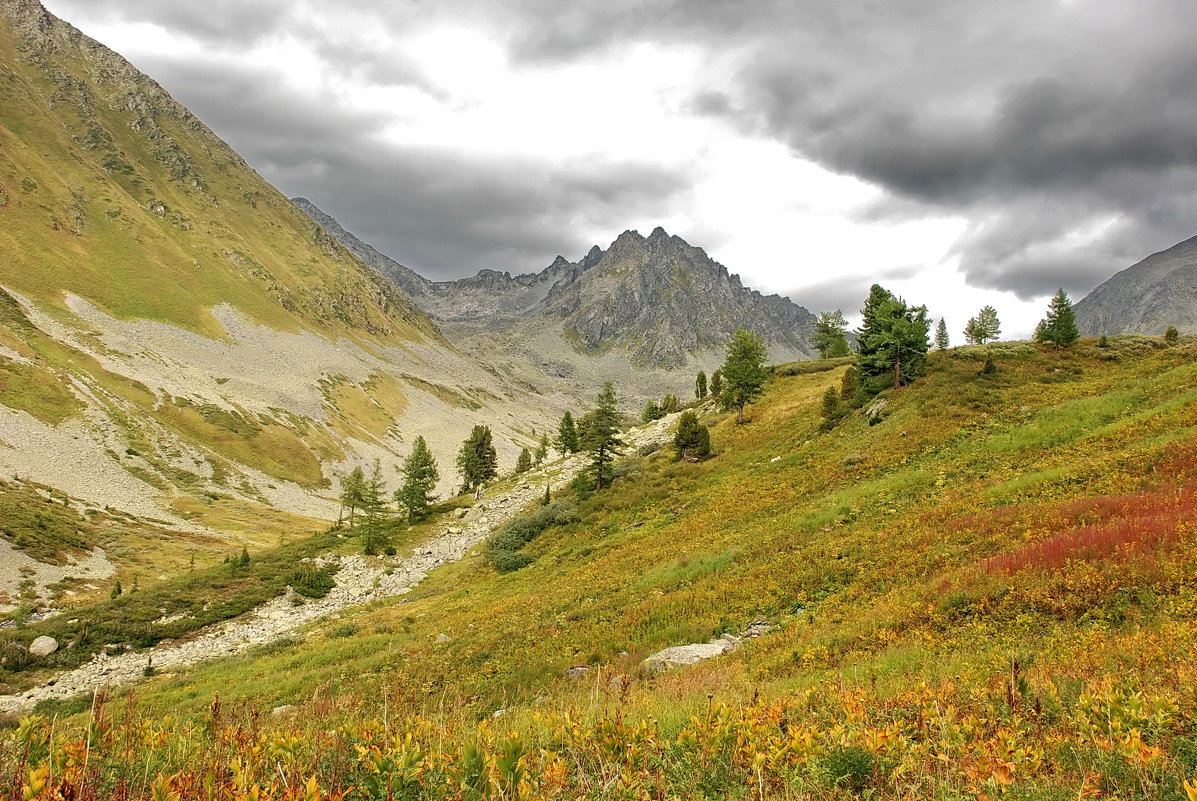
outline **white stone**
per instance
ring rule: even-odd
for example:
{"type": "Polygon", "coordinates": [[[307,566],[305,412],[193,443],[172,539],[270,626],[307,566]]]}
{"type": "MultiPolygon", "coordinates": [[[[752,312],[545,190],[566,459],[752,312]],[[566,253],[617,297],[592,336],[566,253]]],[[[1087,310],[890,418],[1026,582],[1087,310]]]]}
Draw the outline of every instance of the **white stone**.
{"type": "Polygon", "coordinates": [[[54,638],[47,636],[39,636],[32,641],[29,647],[29,653],[34,656],[41,657],[47,656],[55,652],[59,646],[58,642],[54,638]]]}

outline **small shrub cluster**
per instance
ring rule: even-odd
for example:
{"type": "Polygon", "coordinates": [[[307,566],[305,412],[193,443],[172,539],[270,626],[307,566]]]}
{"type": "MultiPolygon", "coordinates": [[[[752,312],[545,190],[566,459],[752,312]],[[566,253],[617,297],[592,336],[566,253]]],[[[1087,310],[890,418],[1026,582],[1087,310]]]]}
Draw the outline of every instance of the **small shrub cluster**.
{"type": "Polygon", "coordinates": [[[577,509],[572,503],[558,501],[544,505],[531,514],[518,517],[509,522],[506,526],[487,540],[484,552],[493,566],[501,573],[513,572],[532,563],[533,557],[520,551],[523,546],[530,542],[551,526],[568,524],[578,519],[577,509]]]}
{"type": "Polygon", "coordinates": [[[295,592],[305,597],[314,599],[323,598],[337,585],[333,577],[338,567],[333,565],[320,568],[306,565],[293,572],[288,583],[295,592]]]}

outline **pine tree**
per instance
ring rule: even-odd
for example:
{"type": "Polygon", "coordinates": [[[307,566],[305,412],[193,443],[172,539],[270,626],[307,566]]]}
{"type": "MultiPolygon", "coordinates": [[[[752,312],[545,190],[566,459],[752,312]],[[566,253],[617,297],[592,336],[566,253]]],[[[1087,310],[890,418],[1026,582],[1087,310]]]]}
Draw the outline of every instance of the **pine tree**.
{"type": "Polygon", "coordinates": [[[122,595],[123,591],[122,588],[121,583],[118,579],[112,588],[110,594],[110,598],[115,599],[122,595]]]}
{"type": "Polygon", "coordinates": [[[1000,324],[995,307],[987,305],[981,309],[975,317],[968,319],[964,332],[968,344],[984,344],[989,341],[996,340],[1000,334],[1000,324]]]}
{"type": "Polygon", "coordinates": [[[545,488],[545,492],[542,501],[542,506],[548,506],[552,499],[551,488],[550,484],[546,483],[545,488]]]}
{"type": "Polygon", "coordinates": [[[422,436],[417,436],[411,452],[405,460],[400,472],[405,477],[402,486],[394,494],[395,503],[407,512],[409,524],[413,524],[427,517],[433,498],[433,492],[439,479],[436,463],[422,436]]]}
{"type": "Polygon", "coordinates": [[[854,366],[849,366],[842,377],[840,391],[840,397],[843,402],[850,404],[854,403],[859,390],[857,371],[854,366]]]}
{"type": "Polygon", "coordinates": [[[358,465],[348,475],[341,479],[342,489],[340,497],[340,502],[343,508],[347,508],[349,512],[349,526],[351,530],[354,526],[354,518],[355,510],[361,506],[362,496],[366,483],[366,479],[362,468],[358,465]]]}
{"type": "Polygon", "coordinates": [[[361,530],[363,541],[363,550],[366,555],[374,555],[383,544],[384,528],[389,509],[385,491],[385,484],[380,461],[375,459],[371,473],[365,482],[360,506],[362,513],[361,530]]]}
{"type": "Polygon", "coordinates": [[[862,310],[863,325],[858,331],[858,353],[857,364],[859,379],[864,392],[875,394],[889,385],[896,389],[909,383],[923,373],[928,345],[929,324],[925,307],[911,307],[878,284],[874,284],[862,310]]]}
{"type": "Polygon", "coordinates": [[[822,312],[814,324],[814,331],[810,339],[810,344],[819,351],[821,358],[835,358],[849,355],[851,351],[846,337],[848,326],[841,310],[837,310],[830,312],[822,312]]]}
{"type": "Polygon", "coordinates": [[[766,374],[764,369],[765,347],[763,340],[747,330],[739,328],[727,346],[727,354],[721,373],[724,385],[720,394],[721,403],[725,410],[737,409],[737,424],[743,423],[744,406],[762,395],[766,374]]]}
{"type": "Polygon", "coordinates": [[[722,374],[721,370],[716,369],[711,376],[710,385],[710,395],[714,401],[718,402],[721,398],[723,386],[722,374]]]}
{"type": "Polygon", "coordinates": [[[1168,325],[1164,334],[1164,339],[1167,344],[1172,345],[1176,344],[1179,340],[1179,333],[1177,328],[1173,325],[1168,325]]]}
{"type": "Polygon", "coordinates": [[[515,470],[516,474],[521,474],[530,470],[532,466],[532,455],[528,448],[524,447],[521,451],[517,459],[515,470]]]}
{"type": "Polygon", "coordinates": [[[685,411],[679,419],[674,438],[674,446],[676,450],[678,459],[695,462],[711,457],[711,447],[709,429],[698,420],[697,415],[694,411],[685,411]]]}
{"type": "Polygon", "coordinates": [[[536,466],[540,466],[547,457],[550,442],[547,433],[542,433],[535,450],[533,454],[533,461],[536,466]]]}
{"type": "Polygon", "coordinates": [[[456,461],[457,467],[463,481],[462,492],[467,492],[475,489],[485,482],[497,476],[497,456],[493,443],[492,433],[489,427],[479,425],[473,428],[470,436],[463,444],[456,461]]]}
{"type": "Polygon", "coordinates": [[[662,416],[678,412],[681,406],[680,400],[674,394],[666,394],[662,399],[659,408],[662,416]]]}
{"type": "Polygon", "coordinates": [[[579,451],[579,437],[572,414],[566,410],[558,427],[558,435],[555,441],[555,446],[563,456],[579,451]]]}
{"type": "Polygon", "coordinates": [[[660,408],[654,400],[651,399],[647,401],[642,413],[641,420],[643,424],[648,424],[654,422],[662,417],[662,413],[660,408]]]}
{"type": "Polygon", "coordinates": [[[705,371],[699,371],[696,378],[695,393],[696,399],[700,400],[705,399],[708,393],[707,376],[705,371]]]}
{"type": "Polygon", "coordinates": [[[821,415],[823,419],[821,427],[825,430],[830,430],[843,417],[843,409],[840,391],[834,386],[829,386],[825,392],[822,399],[821,415]]]}
{"type": "Polygon", "coordinates": [[[1077,341],[1079,334],[1075,320],[1075,316],[1071,301],[1065,291],[1061,287],[1050,301],[1048,311],[1045,317],[1036,328],[1036,340],[1042,344],[1052,344],[1056,350],[1065,347],[1070,347],[1077,341]]]}
{"type": "Polygon", "coordinates": [[[949,338],[947,326],[943,318],[940,318],[936,331],[934,343],[937,350],[946,350],[949,346],[949,338]]]}
{"type": "Polygon", "coordinates": [[[239,557],[238,562],[238,567],[245,567],[249,565],[251,560],[247,550],[244,546],[239,557]]]}
{"type": "Polygon", "coordinates": [[[596,408],[585,417],[585,433],[581,443],[591,457],[590,470],[595,482],[595,489],[600,490],[609,485],[613,477],[612,462],[621,449],[622,441],[618,434],[618,413],[614,388],[612,382],[606,382],[598,397],[596,408]]]}

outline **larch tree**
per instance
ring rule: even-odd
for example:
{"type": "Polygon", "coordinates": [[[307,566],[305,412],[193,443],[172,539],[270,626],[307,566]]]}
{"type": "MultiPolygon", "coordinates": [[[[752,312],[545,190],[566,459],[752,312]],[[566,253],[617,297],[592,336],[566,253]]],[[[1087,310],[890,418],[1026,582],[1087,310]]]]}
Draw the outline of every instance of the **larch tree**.
{"type": "Polygon", "coordinates": [[[949,336],[947,327],[944,319],[940,318],[935,332],[934,342],[936,349],[941,351],[946,350],[949,346],[949,336]]]}
{"type": "Polygon", "coordinates": [[[578,433],[573,416],[570,412],[566,410],[558,426],[558,434],[555,440],[555,446],[563,456],[578,452],[580,448],[578,433]]]}
{"type": "Polygon", "coordinates": [[[595,489],[600,490],[611,483],[613,476],[612,465],[615,457],[622,448],[622,441],[619,435],[618,416],[615,391],[612,382],[606,382],[598,397],[595,409],[587,415],[584,437],[581,443],[590,456],[590,470],[595,482],[595,489]]]}
{"type": "Polygon", "coordinates": [[[497,455],[494,447],[492,434],[489,427],[478,425],[473,428],[470,437],[465,440],[457,457],[457,469],[462,478],[462,493],[477,489],[481,484],[497,476],[497,455]]]}
{"type": "Polygon", "coordinates": [[[1066,292],[1061,287],[1050,302],[1046,316],[1037,326],[1035,334],[1036,341],[1042,344],[1051,344],[1056,349],[1070,347],[1077,341],[1079,334],[1076,324],[1075,315],[1071,301],[1066,292]]]}
{"type": "Polygon", "coordinates": [[[341,489],[340,500],[342,508],[349,511],[349,526],[351,530],[354,526],[355,511],[362,505],[362,498],[366,482],[365,474],[361,467],[357,466],[347,475],[341,479],[341,489]]]}
{"type": "Polygon", "coordinates": [[[725,361],[721,369],[722,383],[720,402],[724,410],[737,410],[737,424],[744,423],[744,406],[761,396],[767,375],[764,366],[766,354],[764,341],[752,332],[739,328],[727,346],[725,361]]]}
{"type": "Polygon", "coordinates": [[[858,345],[857,369],[859,381],[866,392],[875,394],[890,385],[895,389],[909,383],[923,373],[929,344],[929,324],[926,307],[912,307],[879,285],[874,284],[862,310],[863,321],[857,337],[858,345]]]}
{"type": "Polygon", "coordinates": [[[433,493],[439,478],[436,462],[423,437],[417,436],[411,451],[400,470],[404,480],[400,488],[394,494],[395,503],[406,512],[409,524],[414,524],[427,516],[434,497],[433,493]]]}
{"type": "Polygon", "coordinates": [[[810,344],[819,351],[821,358],[835,358],[849,355],[851,353],[847,338],[848,323],[839,309],[834,311],[821,313],[814,324],[814,331],[810,339],[810,344]]]}
{"type": "Polygon", "coordinates": [[[696,378],[695,391],[696,399],[700,400],[705,399],[708,393],[707,375],[706,375],[705,371],[699,371],[696,378]]]}

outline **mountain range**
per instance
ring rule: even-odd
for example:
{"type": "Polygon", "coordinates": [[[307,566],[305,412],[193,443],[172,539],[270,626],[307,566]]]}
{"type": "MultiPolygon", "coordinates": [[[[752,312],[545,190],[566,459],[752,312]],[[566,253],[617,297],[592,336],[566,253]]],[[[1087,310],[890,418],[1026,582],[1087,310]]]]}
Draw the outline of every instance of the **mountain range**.
{"type": "Polygon", "coordinates": [[[756,332],[766,340],[772,361],[807,359],[815,353],[808,342],[815,316],[786,297],[762,294],[743,285],[739,278],[698,248],[658,227],[647,236],[626,230],[605,249],[595,246],[575,262],[560,256],[540,272],[520,274],[484,269],[472,277],[450,281],[430,281],[363,242],[305,198],[295,198],[296,205],[357,256],[394,281],[429,315],[450,341],[481,359],[496,360],[531,384],[577,392],[599,380],[620,380],[633,394],[658,395],[665,391],[688,392],[696,369],[714,369],[722,360],[722,347],[739,326],[756,332]]]}

